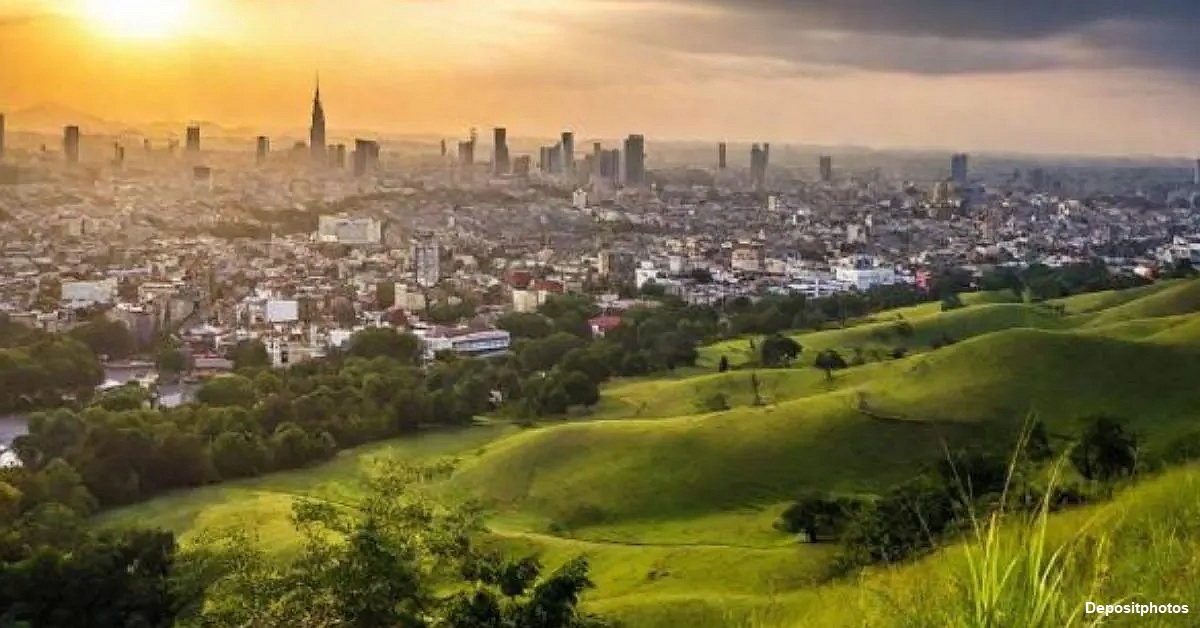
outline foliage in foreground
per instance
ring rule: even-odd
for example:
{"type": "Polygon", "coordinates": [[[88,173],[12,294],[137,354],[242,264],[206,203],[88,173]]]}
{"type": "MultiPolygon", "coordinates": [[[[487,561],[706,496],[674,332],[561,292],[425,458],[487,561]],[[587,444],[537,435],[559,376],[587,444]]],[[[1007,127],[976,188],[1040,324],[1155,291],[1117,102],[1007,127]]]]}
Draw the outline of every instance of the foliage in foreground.
{"type": "Polygon", "coordinates": [[[303,627],[349,626],[362,627],[421,626],[519,628],[591,628],[605,625],[578,610],[581,594],[592,587],[586,560],[578,557],[546,577],[537,560],[531,557],[516,561],[476,549],[471,539],[482,530],[478,513],[469,507],[444,508],[423,497],[419,485],[431,476],[431,470],[400,466],[371,478],[367,498],[356,508],[315,501],[299,501],[294,506],[293,523],[304,539],[299,554],[282,562],[270,557],[246,532],[230,529],[201,540],[184,558],[187,571],[178,579],[183,590],[204,591],[206,601],[200,612],[183,623],[190,626],[303,627]]]}

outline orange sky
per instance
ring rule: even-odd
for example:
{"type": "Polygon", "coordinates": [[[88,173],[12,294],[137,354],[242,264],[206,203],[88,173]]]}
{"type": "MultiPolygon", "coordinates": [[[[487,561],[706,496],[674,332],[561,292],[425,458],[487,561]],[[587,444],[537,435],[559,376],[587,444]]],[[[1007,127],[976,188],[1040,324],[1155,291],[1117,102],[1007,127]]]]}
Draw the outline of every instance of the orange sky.
{"type": "Polygon", "coordinates": [[[814,31],[806,50],[740,46],[757,33],[724,29],[750,24],[726,6],[611,0],[190,0],[189,22],[167,38],[143,39],[121,35],[90,17],[83,4],[105,0],[0,0],[0,109],[10,112],[10,128],[20,128],[19,109],[50,101],[103,118],[123,121],[204,120],[277,132],[306,126],[313,75],[319,68],[330,131],[368,128],[391,132],[464,134],[470,126],[508,125],[511,135],[547,135],[568,127],[585,136],[616,137],[635,132],[662,139],[732,139],[811,143],[1124,154],[1200,154],[1200,120],[1197,81],[1170,68],[1103,66],[1067,32],[1021,41],[1001,62],[1053,52],[1057,61],[1042,67],[991,68],[991,58],[969,59],[981,66],[925,70],[918,64],[952,55],[987,55],[988,44],[934,39],[924,36],[814,31]],[[912,54],[912,66],[893,64],[890,56],[912,54]],[[841,55],[874,50],[876,56],[841,60],[841,55]]]}

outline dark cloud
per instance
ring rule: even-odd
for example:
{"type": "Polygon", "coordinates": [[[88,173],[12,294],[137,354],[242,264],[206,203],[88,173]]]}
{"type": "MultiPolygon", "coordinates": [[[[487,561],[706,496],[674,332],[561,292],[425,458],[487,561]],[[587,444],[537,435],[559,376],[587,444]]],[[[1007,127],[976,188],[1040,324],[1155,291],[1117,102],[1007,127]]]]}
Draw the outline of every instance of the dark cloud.
{"type": "Polygon", "coordinates": [[[698,0],[698,4],[726,9],[732,12],[758,15],[808,30],[825,29],[898,35],[993,40],[1034,39],[1076,31],[1089,24],[1104,21],[1126,21],[1200,24],[1200,3],[1195,0],[698,0]]]}
{"type": "Polygon", "coordinates": [[[768,58],[802,66],[822,65],[853,69],[939,75],[950,74],[1024,71],[1061,68],[1162,68],[1200,74],[1200,0],[694,0],[669,2],[634,0],[597,0],[595,4],[613,9],[607,19],[577,23],[576,27],[638,42],[655,42],[668,49],[699,54],[721,54],[768,58]]]}

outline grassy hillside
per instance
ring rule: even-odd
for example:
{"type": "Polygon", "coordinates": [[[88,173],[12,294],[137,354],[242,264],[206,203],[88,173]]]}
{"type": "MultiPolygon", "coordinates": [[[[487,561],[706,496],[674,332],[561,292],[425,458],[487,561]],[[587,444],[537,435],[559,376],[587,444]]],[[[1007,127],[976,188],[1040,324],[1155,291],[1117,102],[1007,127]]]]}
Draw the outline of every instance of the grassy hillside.
{"type": "Polygon", "coordinates": [[[1102,310],[1087,323],[1092,326],[1102,326],[1124,321],[1155,318],[1200,312],[1200,281],[1186,281],[1173,284],[1166,288],[1142,297],[1102,310]]]}
{"type": "MultiPolygon", "coordinates": [[[[1041,305],[1017,303],[991,303],[966,307],[942,313],[939,304],[930,304],[888,312],[873,317],[873,322],[860,323],[846,328],[794,334],[790,336],[804,347],[799,360],[811,363],[817,353],[829,349],[837,350],[849,359],[858,348],[870,356],[876,352],[887,354],[897,347],[903,347],[911,352],[929,351],[936,342],[944,339],[961,340],[985,333],[1020,327],[1044,329],[1064,329],[1072,327],[1074,323],[1041,305]],[[902,332],[902,321],[911,326],[911,333],[902,332]]],[[[724,355],[733,366],[751,363],[755,357],[750,345],[751,339],[737,339],[714,344],[701,350],[701,365],[715,366],[724,355]]]]}
{"type": "MultiPolygon", "coordinates": [[[[771,528],[784,504],[805,487],[849,493],[871,492],[908,478],[957,442],[1007,442],[1028,411],[1035,410],[1054,434],[1075,434],[1078,419],[1101,412],[1125,418],[1151,451],[1179,434],[1200,432],[1200,388],[1192,383],[1200,365],[1200,282],[1173,283],[1123,291],[1062,299],[1066,317],[1045,306],[970,299],[975,305],[943,314],[938,303],[885,313],[845,329],[796,335],[804,351],[796,368],[755,371],[764,405],[754,406],[749,370],[714,373],[721,354],[736,362],[749,356],[747,340],[731,341],[703,349],[709,367],[661,378],[620,381],[607,385],[591,421],[554,422],[528,430],[496,426],[405,440],[344,453],[329,465],[172,495],[104,516],[103,524],[159,524],[193,538],[202,528],[246,523],[281,552],[295,542],[286,521],[292,497],[302,495],[353,505],[360,496],[359,473],[379,459],[394,455],[413,460],[459,457],[459,471],[437,488],[446,499],[477,498],[490,508],[490,542],[515,553],[538,552],[550,566],[582,553],[590,558],[597,589],[587,596],[588,607],[634,626],[856,626],[969,625],[965,544],[948,548],[914,565],[870,571],[854,582],[826,582],[833,547],[801,544],[771,528]],[[886,358],[838,372],[831,382],[810,363],[820,349],[887,348],[900,343],[915,353],[899,361],[886,358]],[[725,395],[732,410],[707,414],[700,404],[717,392],[725,395]],[[913,326],[911,336],[896,333],[898,315],[913,326]],[[948,336],[956,343],[933,351],[932,342],[948,336]]],[[[1123,493],[1111,504],[1051,517],[1050,540],[1062,543],[1083,528],[1109,541],[1099,597],[1198,603],[1200,509],[1199,470],[1175,471],[1123,493]]],[[[1091,583],[1096,548],[1090,545],[1067,580],[1068,599],[1083,600],[1091,583]]],[[[1002,551],[1015,555],[1029,540],[1013,528],[1002,551]]],[[[1180,625],[1142,620],[1137,625],[1180,625]]]]}

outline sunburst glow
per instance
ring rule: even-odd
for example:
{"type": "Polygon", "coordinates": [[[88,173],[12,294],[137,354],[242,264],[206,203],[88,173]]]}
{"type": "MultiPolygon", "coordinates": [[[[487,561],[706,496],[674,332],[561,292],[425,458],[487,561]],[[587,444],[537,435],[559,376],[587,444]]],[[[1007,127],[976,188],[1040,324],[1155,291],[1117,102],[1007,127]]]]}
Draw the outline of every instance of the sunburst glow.
{"type": "Polygon", "coordinates": [[[169,37],[178,33],[184,25],[188,17],[190,6],[190,0],[86,0],[84,6],[89,20],[116,36],[145,39],[169,37]]]}

